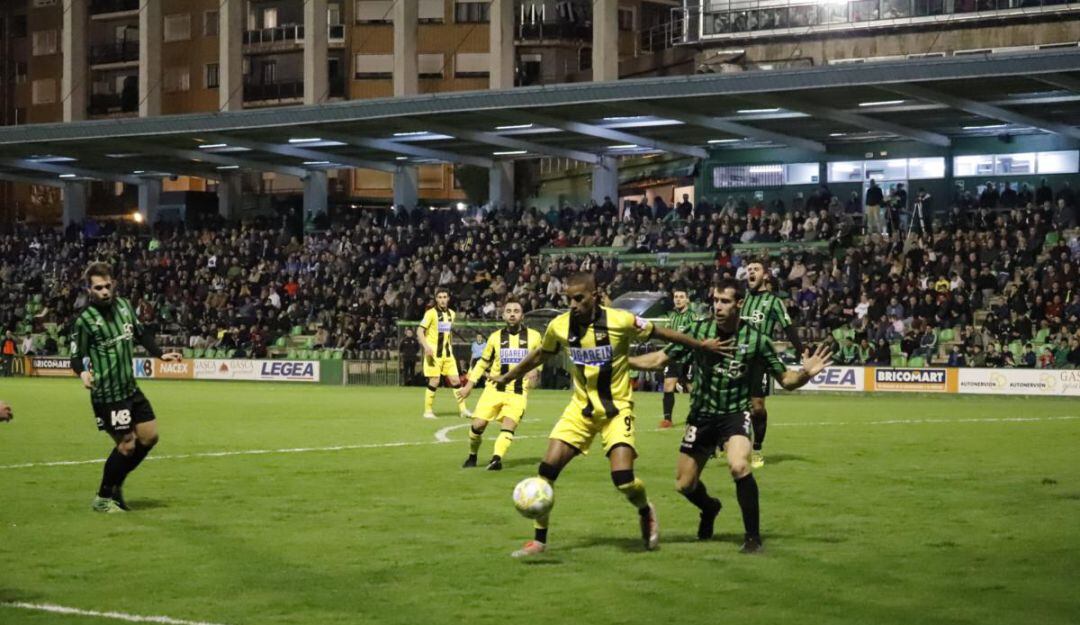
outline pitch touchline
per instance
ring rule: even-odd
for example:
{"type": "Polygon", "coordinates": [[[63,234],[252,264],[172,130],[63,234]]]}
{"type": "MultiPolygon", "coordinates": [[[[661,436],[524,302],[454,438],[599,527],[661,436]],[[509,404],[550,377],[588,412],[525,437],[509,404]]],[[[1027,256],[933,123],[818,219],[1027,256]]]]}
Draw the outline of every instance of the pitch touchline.
{"type": "MultiPolygon", "coordinates": [[[[446,435],[449,431],[469,424],[463,424],[441,429],[435,434],[436,440],[429,441],[397,442],[271,449],[238,450],[150,456],[147,461],[277,454],[342,451],[446,444],[454,442],[446,435]]],[[[1054,416],[1052,417],[1012,417],[956,419],[905,419],[862,422],[802,422],[770,423],[770,427],[810,427],[878,425],[993,423],[1018,423],[1075,420],[1080,419],[1080,416],[1054,416]]],[[[47,467],[71,466],[104,463],[102,458],[85,460],[37,462],[6,465],[0,465],[0,470],[47,467]]],[[[535,435],[516,435],[516,439],[548,438],[546,433],[535,435]]],[[[659,429],[639,430],[639,433],[666,431],[659,429]]]]}
{"type": "Polygon", "coordinates": [[[143,616],[111,611],[105,612],[86,610],[51,604],[38,604],[19,602],[1,602],[0,606],[60,614],[103,618],[138,623],[157,623],[167,625],[220,625],[203,621],[193,621],[173,618],[165,616],[143,616]]]}

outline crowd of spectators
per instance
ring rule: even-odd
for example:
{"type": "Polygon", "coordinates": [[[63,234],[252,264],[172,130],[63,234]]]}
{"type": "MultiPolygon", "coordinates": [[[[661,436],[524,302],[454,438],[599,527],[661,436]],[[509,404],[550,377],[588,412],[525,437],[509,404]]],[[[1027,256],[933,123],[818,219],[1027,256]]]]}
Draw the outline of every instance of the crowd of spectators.
{"type": "MultiPolygon", "coordinates": [[[[823,188],[808,199],[793,197],[791,207],[754,205],[733,197],[718,206],[681,201],[669,208],[652,203],[616,207],[612,202],[562,209],[359,211],[319,224],[318,230],[299,237],[269,223],[204,227],[106,228],[89,238],[79,231],[24,230],[0,237],[0,328],[25,330],[27,318],[36,333],[52,323],[62,327],[85,302],[79,273],[91,259],[113,264],[121,292],[131,299],[140,317],[175,347],[228,349],[240,356],[260,357],[299,325],[318,348],[340,349],[350,356],[399,348],[398,320],[419,320],[436,287],[449,287],[461,318],[496,320],[499,302],[510,292],[522,298],[527,310],[563,307],[563,281],[572,271],[591,270],[612,297],[629,290],[666,291],[676,285],[690,285],[702,302],[715,275],[743,276],[747,259],[733,245],[740,243],[793,243],[771,261],[776,289],[789,297],[789,306],[810,340],[836,335],[842,361],[880,363],[888,347],[899,342],[904,357],[946,355],[959,365],[1023,365],[1031,356],[1010,346],[1031,342],[1036,363],[1080,365],[1078,265],[1080,242],[1066,234],[1065,208],[1050,204],[1001,211],[979,206],[944,212],[937,226],[909,236],[869,234],[856,241],[854,212],[823,188]],[[621,264],[615,256],[557,252],[574,247],[614,247],[635,252],[714,252],[713,262],[659,266],[621,264]],[[829,241],[815,248],[793,244],[809,241],[829,241]]],[[[44,343],[25,343],[22,351],[56,352],[56,339],[48,333],[44,343]]]]}

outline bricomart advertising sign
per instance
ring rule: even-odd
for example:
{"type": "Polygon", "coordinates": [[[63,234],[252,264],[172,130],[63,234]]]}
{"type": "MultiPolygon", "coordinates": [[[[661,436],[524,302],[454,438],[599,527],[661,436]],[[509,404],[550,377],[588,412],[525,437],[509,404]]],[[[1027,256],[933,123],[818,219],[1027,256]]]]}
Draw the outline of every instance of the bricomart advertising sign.
{"type": "Polygon", "coordinates": [[[920,392],[956,392],[956,379],[955,370],[943,368],[912,368],[894,369],[874,368],[873,373],[873,390],[920,392]]]}

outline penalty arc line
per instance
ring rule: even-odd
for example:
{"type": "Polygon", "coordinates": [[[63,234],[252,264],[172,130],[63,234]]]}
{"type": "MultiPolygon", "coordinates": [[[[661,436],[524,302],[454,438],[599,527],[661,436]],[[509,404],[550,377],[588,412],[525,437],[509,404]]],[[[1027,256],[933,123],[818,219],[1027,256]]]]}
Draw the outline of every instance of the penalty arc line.
{"type": "Polygon", "coordinates": [[[464,423],[446,427],[439,430],[434,434],[436,442],[441,443],[447,443],[452,442],[448,435],[449,432],[466,427],[470,427],[471,423],[464,423]]]}
{"type": "MultiPolygon", "coordinates": [[[[201,458],[213,458],[239,456],[342,451],[435,445],[445,444],[454,442],[446,435],[446,431],[469,424],[458,424],[436,432],[436,436],[442,432],[444,440],[376,443],[328,446],[269,449],[238,450],[150,456],[146,460],[155,461],[201,458]]],[[[1023,423],[1079,420],[1080,416],[1050,416],[1048,417],[996,417],[961,419],[902,419],[859,422],[791,422],[771,423],[771,427],[818,427],[841,426],[931,424],[1010,423],[1023,423]]],[[[97,458],[85,460],[37,462],[5,465],[0,465],[0,470],[102,464],[105,459],[97,458]]],[[[514,439],[548,438],[547,434],[517,435],[514,439]]],[[[657,432],[666,431],[657,428],[638,432],[657,432]]]]}
{"type": "Polygon", "coordinates": [[[144,616],[111,611],[105,612],[75,608],[51,604],[40,604],[20,602],[0,602],[0,607],[14,608],[59,614],[110,619],[136,623],[153,623],[167,625],[222,625],[203,621],[194,621],[174,618],[166,616],[144,616]]]}

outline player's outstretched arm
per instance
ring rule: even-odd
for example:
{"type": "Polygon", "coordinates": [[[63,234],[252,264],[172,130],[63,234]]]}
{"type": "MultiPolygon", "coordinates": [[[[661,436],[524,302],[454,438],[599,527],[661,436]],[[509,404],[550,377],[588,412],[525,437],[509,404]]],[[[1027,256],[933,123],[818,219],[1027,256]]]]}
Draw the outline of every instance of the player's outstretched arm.
{"type": "Polygon", "coordinates": [[[541,349],[536,349],[531,351],[524,359],[512,368],[506,374],[491,376],[490,378],[493,383],[499,384],[503,384],[515,381],[521,378],[534,369],[544,364],[553,354],[545,352],[541,349]]]}
{"type": "Polygon", "coordinates": [[[734,339],[728,339],[723,341],[716,339],[699,340],[686,334],[661,326],[655,326],[652,337],[671,343],[685,346],[698,351],[705,351],[728,356],[734,355],[734,339]]]}
{"type": "Polygon", "coordinates": [[[628,360],[631,368],[637,370],[649,371],[662,369],[667,365],[670,360],[670,356],[663,350],[658,350],[650,353],[630,357],[628,360]]]}
{"type": "Polygon", "coordinates": [[[785,390],[792,391],[802,387],[825,368],[832,364],[831,351],[825,343],[819,345],[811,355],[809,349],[803,353],[802,371],[786,371],[778,378],[781,385],[785,390]]]}

